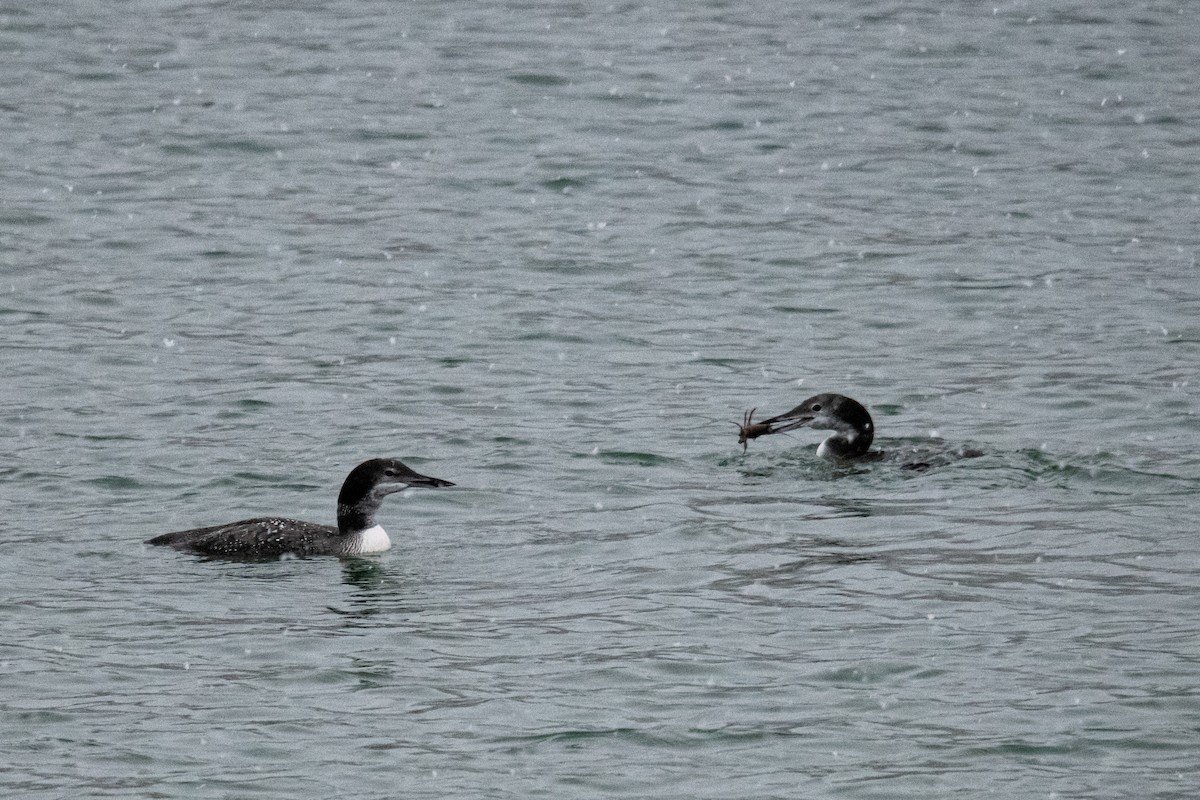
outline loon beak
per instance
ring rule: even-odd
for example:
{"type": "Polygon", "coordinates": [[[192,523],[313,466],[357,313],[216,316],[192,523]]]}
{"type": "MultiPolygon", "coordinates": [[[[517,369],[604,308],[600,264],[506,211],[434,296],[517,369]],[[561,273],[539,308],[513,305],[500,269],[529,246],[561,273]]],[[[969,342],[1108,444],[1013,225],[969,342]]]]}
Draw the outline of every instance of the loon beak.
{"type": "Polygon", "coordinates": [[[384,479],[377,483],[372,493],[379,497],[403,491],[409,487],[430,488],[436,488],[454,486],[452,482],[418,473],[405,466],[401,465],[398,469],[389,472],[384,479]]]}
{"type": "Polygon", "coordinates": [[[455,486],[455,483],[442,479],[423,475],[413,472],[409,475],[405,476],[404,481],[408,486],[416,487],[433,488],[448,487],[455,486]]]}
{"type": "Polygon", "coordinates": [[[797,408],[780,415],[764,420],[761,424],[768,427],[767,434],[780,433],[808,426],[815,421],[815,415],[810,412],[804,412],[797,408]]]}

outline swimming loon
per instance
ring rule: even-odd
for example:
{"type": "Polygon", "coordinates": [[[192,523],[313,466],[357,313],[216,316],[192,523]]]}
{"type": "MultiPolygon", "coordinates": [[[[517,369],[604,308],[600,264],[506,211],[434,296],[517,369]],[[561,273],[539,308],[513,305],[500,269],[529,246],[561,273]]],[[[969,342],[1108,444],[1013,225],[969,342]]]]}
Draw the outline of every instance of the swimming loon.
{"type": "Polygon", "coordinates": [[[874,437],[874,423],[866,408],[851,398],[839,394],[823,393],[809,398],[792,410],[757,423],[752,422],[753,410],[747,414],[740,428],[739,443],[746,445],[749,440],[764,435],[786,432],[801,427],[836,431],[819,444],[817,453],[821,457],[833,460],[859,459],[868,453],[874,437]]]}
{"type": "Polygon", "coordinates": [[[983,455],[979,450],[964,448],[953,454],[928,448],[907,448],[893,452],[870,450],[874,437],[874,424],[870,414],[864,406],[852,398],[837,393],[822,393],[809,398],[796,407],[784,413],[756,423],[752,418],[754,410],[748,412],[739,428],[739,442],[745,447],[749,440],[764,435],[784,432],[804,427],[835,432],[819,444],[817,456],[836,462],[853,461],[857,462],[887,460],[899,463],[902,469],[922,471],[936,464],[944,464],[956,457],[971,458],[983,455]]]}
{"type": "Polygon", "coordinates": [[[375,516],[385,496],[410,487],[446,487],[455,485],[448,481],[418,474],[396,459],[371,459],[360,464],[351,471],[343,483],[338,499],[337,527],[291,519],[272,517],[253,518],[227,524],[167,533],[146,540],[145,544],[170,546],[188,552],[217,557],[253,559],[278,558],[289,554],[301,557],[325,555],[348,556],[386,551],[391,543],[386,531],[376,522],[375,516]]]}

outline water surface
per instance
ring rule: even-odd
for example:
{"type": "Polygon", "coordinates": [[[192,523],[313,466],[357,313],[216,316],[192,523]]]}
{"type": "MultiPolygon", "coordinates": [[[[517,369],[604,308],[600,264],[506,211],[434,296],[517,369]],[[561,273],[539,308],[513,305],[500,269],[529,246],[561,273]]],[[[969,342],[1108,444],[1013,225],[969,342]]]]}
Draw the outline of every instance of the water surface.
{"type": "Polygon", "coordinates": [[[1070,9],[1031,4],[679,3],[675,5],[152,2],[119,6],[24,4],[0,15],[1,261],[3,503],[0,786],[11,797],[939,797],[1188,798],[1200,780],[1197,640],[1200,308],[1196,13],[1184,5],[1102,2],[1070,9]],[[380,517],[396,545],[379,558],[242,564],[200,560],[140,544],[155,533],[268,513],[332,522],[337,487],[354,463],[386,454],[459,486],[389,498],[380,517]],[[874,411],[881,445],[977,446],[986,455],[918,474],[887,466],[836,470],[816,460],[814,432],[757,439],[743,455],[733,425],[749,407],[777,414],[819,390],[850,393],[874,411]]]}

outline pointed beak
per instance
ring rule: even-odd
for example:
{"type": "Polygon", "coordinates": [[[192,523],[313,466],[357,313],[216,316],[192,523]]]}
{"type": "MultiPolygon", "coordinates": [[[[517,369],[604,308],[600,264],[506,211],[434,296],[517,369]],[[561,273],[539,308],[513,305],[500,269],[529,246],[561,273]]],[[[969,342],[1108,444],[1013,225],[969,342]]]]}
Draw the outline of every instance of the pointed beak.
{"type": "Polygon", "coordinates": [[[767,434],[781,433],[810,425],[816,419],[812,413],[804,413],[794,410],[762,421],[762,425],[768,426],[767,434]]]}
{"type": "Polygon", "coordinates": [[[450,487],[455,485],[454,483],[443,479],[423,475],[414,472],[410,475],[405,477],[405,481],[408,486],[416,487],[431,488],[450,487]]]}
{"type": "Polygon", "coordinates": [[[375,496],[380,497],[395,493],[401,492],[410,487],[429,488],[436,488],[454,486],[452,482],[437,478],[423,475],[409,469],[407,472],[396,477],[393,481],[377,484],[374,490],[375,496]]]}

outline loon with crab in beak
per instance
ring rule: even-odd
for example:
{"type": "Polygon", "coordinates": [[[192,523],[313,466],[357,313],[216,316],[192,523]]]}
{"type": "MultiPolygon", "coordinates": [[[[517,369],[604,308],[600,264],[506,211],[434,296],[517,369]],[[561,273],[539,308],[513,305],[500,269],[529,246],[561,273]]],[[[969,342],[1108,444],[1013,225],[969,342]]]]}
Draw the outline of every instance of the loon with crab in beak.
{"type": "Polygon", "coordinates": [[[981,450],[966,447],[951,451],[941,447],[903,447],[890,451],[870,450],[876,431],[871,415],[861,403],[847,396],[835,393],[822,393],[808,398],[798,406],[782,414],[757,422],[753,420],[754,408],[746,413],[739,427],[739,440],[745,453],[749,440],[766,435],[786,432],[805,427],[818,430],[832,430],[832,434],[822,441],[817,450],[818,456],[835,463],[887,461],[898,464],[901,469],[922,472],[936,465],[943,465],[960,458],[974,458],[984,455],[981,450]]]}
{"type": "Polygon", "coordinates": [[[749,440],[765,435],[789,431],[803,427],[835,431],[819,445],[817,453],[820,457],[837,461],[860,459],[867,455],[874,438],[874,425],[871,415],[864,406],[852,398],[837,393],[822,393],[809,398],[791,410],[757,423],[753,422],[754,409],[748,413],[739,427],[739,441],[745,448],[749,440]]]}

